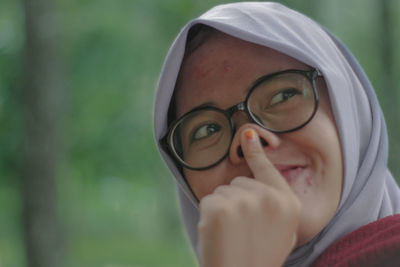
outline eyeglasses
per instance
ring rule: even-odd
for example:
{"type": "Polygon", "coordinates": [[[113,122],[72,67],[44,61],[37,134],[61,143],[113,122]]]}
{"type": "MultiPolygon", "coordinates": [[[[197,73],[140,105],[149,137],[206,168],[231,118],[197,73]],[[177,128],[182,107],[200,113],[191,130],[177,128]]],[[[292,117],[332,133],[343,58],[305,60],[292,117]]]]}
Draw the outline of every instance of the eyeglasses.
{"type": "Polygon", "coordinates": [[[212,106],[201,106],[186,113],[173,122],[166,135],[161,139],[160,143],[167,148],[178,162],[185,167],[194,170],[202,170],[210,168],[221,162],[228,154],[235,132],[235,126],[232,119],[233,114],[238,111],[244,111],[252,122],[274,133],[285,133],[295,131],[306,125],[315,115],[318,105],[318,94],[315,79],[323,75],[316,69],[308,71],[298,70],[287,70],[263,76],[252,86],[244,102],[235,105],[225,110],[212,106]]]}

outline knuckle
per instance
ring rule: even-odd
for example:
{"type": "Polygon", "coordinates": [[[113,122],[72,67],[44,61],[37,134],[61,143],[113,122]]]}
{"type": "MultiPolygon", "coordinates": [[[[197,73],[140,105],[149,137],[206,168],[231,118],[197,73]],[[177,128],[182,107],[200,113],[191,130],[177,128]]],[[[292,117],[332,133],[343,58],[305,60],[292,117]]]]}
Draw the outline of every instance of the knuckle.
{"type": "Polygon", "coordinates": [[[279,207],[279,203],[276,198],[272,196],[274,194],[272,193],[264,193],[258,198],[260,198],[259,201],[260,204],[262,209],[268,213],[273,213],[277,212],[274,210],[279,210],[278,205],[279,207]]]}
{"type": "Polygon", "coordinates": [[[201,215],[203,218],[207,218],[209,220],[217,223],[218,222],[229,216],[230,212],[229,205],[219,197],[217,196],[210,195],[205,197],[204,197],[200,203],[200,209],[201,215]]]}
{"type": "Polygon", "coordinates": [[[244,183],[245,183],[248,178],[249,177],[240,176],[238,176],[233,179],[232,180],[230,183],[232,185],[240,185],[244,183]]]}
{"type": "Polygon", "coordinates": [[[204,197],[203,197],[199,204],[199,206],[200,212],[204,214],[209,212],[214,209],[218,206],[218,201],[215,196],[211,194],[212,195],[208,195],[204,197]]]}
{"type": "Polygon", "coordinates": [[[219,194],[223,192],[225,192],[229,189],[227,185],[219,185],[219,186],[215,188],[213,193],[215,194],[219,194]]]}
{"type": "Polygon", "coordinates": [[[254,207],[256,206],[256,202],[254,198],[249,196],[243,196],[239,198],[237,198],[235,205],[235,209],[238,214],[245,216],[249,215],[254,212],[254,207]]]}

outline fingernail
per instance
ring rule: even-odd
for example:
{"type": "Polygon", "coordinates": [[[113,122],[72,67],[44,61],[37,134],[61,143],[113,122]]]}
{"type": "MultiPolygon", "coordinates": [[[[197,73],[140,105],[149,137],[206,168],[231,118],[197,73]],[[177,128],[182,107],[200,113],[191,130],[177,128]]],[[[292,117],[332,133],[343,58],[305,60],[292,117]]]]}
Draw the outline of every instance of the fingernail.
{"type": "Polygon", "coordinates": [[[244,133],[247,140],[250,141],[255,141],[256,139],[256,132],[252,129],[246,129],[244,133]]]}

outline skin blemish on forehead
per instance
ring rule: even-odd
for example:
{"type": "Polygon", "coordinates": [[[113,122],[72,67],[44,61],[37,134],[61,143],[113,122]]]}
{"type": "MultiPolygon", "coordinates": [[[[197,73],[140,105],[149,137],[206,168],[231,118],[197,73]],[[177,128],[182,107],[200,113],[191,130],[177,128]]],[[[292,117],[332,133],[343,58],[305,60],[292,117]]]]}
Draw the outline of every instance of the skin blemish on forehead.
{"type": "Polygon", "coordinates": [[[201,80],[205,79],[209,75],[212,70],[212,68],[209,68],[205,67],[205,64],[200,64],[202,63],[198,64],[194,67],[193,75],[194,73],[194,78],[197,80],[201,80]]]}
{"type": "Polygon", "coordinates": [[[230,64],[229,60],[224,60],[222,64],[222,69],[224,73],[225,71],[225,73],[230,71],[232,68],[231,64],[230,64]]]}
{"type": "MultiPolygon", "coordinates": [[[[194,72],[193,70],[194,78],[197,80],[202,80],[210,78],[210,76],[219,69],[220,69],[222,74],[223,73],[227,74],[232,71],[233,71],[233,63],[228,59],[226,59],[221,62],[215,62],[212,64],[206,64],[208,63],[205,57],[202,61],[194,66],[194,72]]],[[[211,58],[210,61],[212,60],[211,58]]]]}

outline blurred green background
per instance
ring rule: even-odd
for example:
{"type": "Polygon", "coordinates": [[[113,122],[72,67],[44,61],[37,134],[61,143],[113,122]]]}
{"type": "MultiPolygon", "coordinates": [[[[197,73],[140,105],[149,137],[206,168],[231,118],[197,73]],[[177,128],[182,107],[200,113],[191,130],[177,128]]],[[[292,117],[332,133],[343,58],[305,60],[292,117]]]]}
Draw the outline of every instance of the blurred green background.
{"type": "MultiPolygon", "coordinates": [[[[232,1],[187,0],[55,0],[56,16],[59,28],[46,25],[49,31],[58,31],[64,81],[63,112],[60,119],[62,131],[56,180],[57,194],[57,212],[61,225],[65,255],[65,266],[83,267],[100,266],[109,267],[196,266],[194,256],[182,230],[175,198],[173,177],[160,159],[153,141],[151,116],[154,92],[163,60],[174,37],[185,23],[215,5],[232,1]]],[[[340,37],[356,56],[374,84],[385,114],[390,131],[390,166],[395,176],[400,178],[398,124],[398,109],[400,82],[399,69],[400,21],[400,1],[366,0],[290,0],[282,2],[312,17],[340,37]]],[[[22,205],[20,189],[19,153],[22,140],[20,92],[25,40],[23,2],[15,0],[1,0],[0,5],[0,230],[0,267],[28,266],[21,223],[22,205]]]]}

